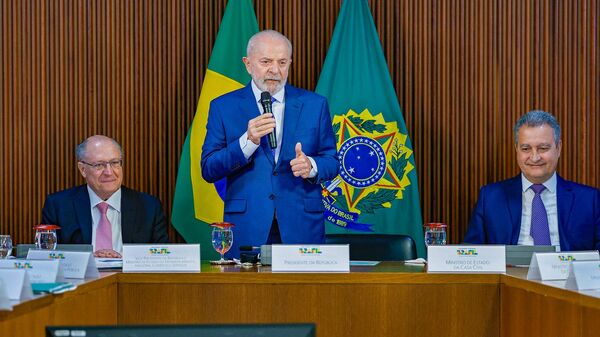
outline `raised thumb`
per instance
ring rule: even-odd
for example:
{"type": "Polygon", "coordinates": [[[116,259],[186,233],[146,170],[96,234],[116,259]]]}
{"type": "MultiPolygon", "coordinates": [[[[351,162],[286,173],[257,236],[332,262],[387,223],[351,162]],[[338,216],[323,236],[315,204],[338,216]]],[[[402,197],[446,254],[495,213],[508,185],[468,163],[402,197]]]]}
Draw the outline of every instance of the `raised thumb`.
{"type": "Polygon", "coordinates": [[[298,142],[295,147],[296,157],[298,157],[302,155],[302,146],[300,142],[298,142]]]}

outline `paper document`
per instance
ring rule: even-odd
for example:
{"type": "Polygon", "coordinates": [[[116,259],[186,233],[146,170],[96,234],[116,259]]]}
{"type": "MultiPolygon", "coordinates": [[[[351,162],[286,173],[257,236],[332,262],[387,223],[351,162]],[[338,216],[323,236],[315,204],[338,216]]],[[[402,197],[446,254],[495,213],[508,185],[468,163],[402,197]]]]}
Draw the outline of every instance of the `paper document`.
{"type": "Polygon", "coordinates": [[[96,265],[99,270],[116,269],[121,269],[123,265],[122,259],[120,258],[96,258],[95,261],[96,261],[96,265]]]}

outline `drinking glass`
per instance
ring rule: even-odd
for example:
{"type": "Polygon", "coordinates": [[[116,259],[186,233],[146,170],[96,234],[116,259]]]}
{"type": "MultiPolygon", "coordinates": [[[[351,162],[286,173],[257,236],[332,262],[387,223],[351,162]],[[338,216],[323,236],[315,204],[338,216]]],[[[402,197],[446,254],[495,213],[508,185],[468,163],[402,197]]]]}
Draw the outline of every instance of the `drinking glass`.
{"type": "Polygon", "coordinates": [[[0,235],[0,259],[5,259],[11,256],[12,252],[13,245],[12,242],[10,235],[0,235]]]}
{"type": "Polygon", "coordinates": [[[221,255],[220,260],[216,261],[212,261],[212,263],[217,264],[227,264],[233,262],[224,259],[224,254],[229,251],[232,245],[233,241],[233,232],[231,228],[233,225],[229,223],[215,223],[210,225],[213,227],[211,235],[213,248],[221,255]]]}
{"type": "Polygon", "coordinates": [[[37,249],[50,250],[55,250],[57,243],[57,237],[56,230],[60,229],[60,226],[45,224],[34,226],[35,232],[35,243],[37,249]]]}
{"type": "Polygon", "coordinates": [[[447,225],[443,223],[428,223],[424,225],[424,238],[426,246],[435,245],[446,245],[446,231],[447,225]]]}

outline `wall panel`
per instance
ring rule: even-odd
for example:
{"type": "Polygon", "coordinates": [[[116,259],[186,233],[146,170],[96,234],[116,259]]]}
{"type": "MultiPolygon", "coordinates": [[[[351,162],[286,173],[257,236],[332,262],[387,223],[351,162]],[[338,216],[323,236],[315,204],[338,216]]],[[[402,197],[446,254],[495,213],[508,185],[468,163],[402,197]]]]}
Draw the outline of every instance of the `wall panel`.
{"type": "MultiPolygon", "coordinates": [[[[1,0],[0,5],[0,116],[0,169],[0,232],[12,234],[15,244],[32,241],[32,225],[40,221],[40,210],[46,194],[84,182],[77,173],[73,150],[77,143],[91,134],[102,133],[117,138],[126,150],[125,184],[160,197],[170,217],[180,151],[194,115],[202,81],[226,1],[170,0],[141,1],[45,0],[1,0]]],[[[454,0],[449,1],[371,0],[371,8],[415,151],[424,221],[446,221],[450,226],[450,242],[461,240],[480,185],[513,176],[518,172],[513,153],[511,126],[521,113],[537,107],[555,113],[563,127],[563,150],[559,170],[563,177],[599,187],[600,152],[599,63],[598,57],[600,9],[596,1],[506,0],[478,1],[454,0]]],[[[314,90],[341,4],[340,0],[256,0],[254,4],[260,28],[276,28],[290,37],[296,50],[289,81],[301,87],[314,90]]],[[[176,232],[170,228],[171,240],[181,241],[176,232]]]]}

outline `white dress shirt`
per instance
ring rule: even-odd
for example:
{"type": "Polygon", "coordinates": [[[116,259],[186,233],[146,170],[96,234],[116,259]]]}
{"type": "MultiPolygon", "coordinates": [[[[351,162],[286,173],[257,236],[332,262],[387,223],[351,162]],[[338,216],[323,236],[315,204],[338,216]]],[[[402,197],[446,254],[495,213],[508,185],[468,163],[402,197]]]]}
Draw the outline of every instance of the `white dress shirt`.
{"type": "Polygon", "coordinates": [[[122,254],[122,249],[123,245],[121,229],[121,189],[117,190],[108,200],[102,200],[88,185],[87,187],[90,200],[92,220],[92,240],[93,250],[96,251],[96,233],[101,215],[100,211],[97,207],[98,204],[105,201],[109,206],[107,210],[107,217],[111,225],[113,250],[122,254]]]}
{"type": "MultiPolygon", "coordinates": [[[[277,148],[275,149],[274,158],[276,164],[281,150],[281,145],[283,137],[283,125],[285,109],[285,87],[284,87],[273,95],[272,111],[276,122],[276,128],[275,130],[277,142],[277,148]]],[[[252,155],[259,147],[260,143],[258,145],[249,140],[246,131],[239,139],[239,143],[242,151],[246,159],[249,159],[252,155]]],[[[252,80],[251,82],[251,86],[257,106],[261,114],[265,112],[260,101],[262,92],[252,80]]],[[[312,178],[316,176],[318,172],[316,162],[309,156],[307,156],[313,166],[309,174],[308,178],[312,178]]]]}
{"type": "MultiPolygon", "coordinates": [[[[550,237],[551,245],[558,247],[560,250],[560,241],[558,227],[557,196],[557,183],[556,172],[547,181],[542,184],[546,187],[541,193],[541,198],[547,213],[550,237]]],[[[522,173],[522,212],[520,233],[518,243],[520,245],[533,245],[534,243],[533,239],[530,233],[532,213],[532,203],[535,193],[530,187],[533,185],[522,173]]]]}

